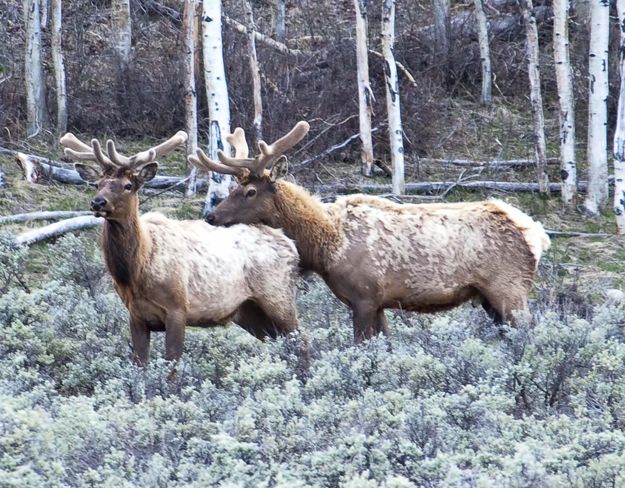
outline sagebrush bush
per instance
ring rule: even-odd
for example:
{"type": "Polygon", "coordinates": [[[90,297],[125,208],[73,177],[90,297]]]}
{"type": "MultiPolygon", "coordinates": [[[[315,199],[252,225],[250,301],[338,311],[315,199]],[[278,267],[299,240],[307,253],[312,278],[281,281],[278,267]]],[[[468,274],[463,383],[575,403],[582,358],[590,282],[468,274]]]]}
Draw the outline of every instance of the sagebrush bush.
{"type": "Polygon", "coordinates": [[[306,382],[299,375],[286,338],[262,343],[235,326],[188,331],[184,357],[174,384],[166,381],[171,365],[162,359],[163,334],[154,333],[151,361],[145,370],[132,365],[126,310],[110,285],[96,242],[68,235],[49,248],[47,271],[27,284],[24,268],[29,252],[0,239],[0,408],[0,486],[208,486],[345,487],[476,486],[481,487],[622,486],[625,482],[625,335],[625,308],[596,306],[590,316],[582,318],[546,303],[537,304],[533,322],[499,330],[482,311],[469,306],[441,315],[388,314],[393,339],[376,338],[358,347],[352,345],[349,313],[319,281],[309,282],[298,298],[303,330],[309,335],[313,360],[306,382]]]}

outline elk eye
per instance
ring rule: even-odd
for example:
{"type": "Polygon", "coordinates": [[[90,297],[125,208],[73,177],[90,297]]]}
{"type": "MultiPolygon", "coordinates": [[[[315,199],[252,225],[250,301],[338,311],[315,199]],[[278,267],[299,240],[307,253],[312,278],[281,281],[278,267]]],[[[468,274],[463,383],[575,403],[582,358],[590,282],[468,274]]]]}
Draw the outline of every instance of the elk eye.
{"type": "Polygon", "coordinates": [[[127,183],[124,187],[124,188],[126,191],[130,191],[132,189],[132,185],[131,183],[127,183]]]}
{"type": "Polygon", "coordinates": [[[258,191],[254,188],[249,188],[246,193],[246,198],[251,198],[255,196],[257,192],[258,191]]]}

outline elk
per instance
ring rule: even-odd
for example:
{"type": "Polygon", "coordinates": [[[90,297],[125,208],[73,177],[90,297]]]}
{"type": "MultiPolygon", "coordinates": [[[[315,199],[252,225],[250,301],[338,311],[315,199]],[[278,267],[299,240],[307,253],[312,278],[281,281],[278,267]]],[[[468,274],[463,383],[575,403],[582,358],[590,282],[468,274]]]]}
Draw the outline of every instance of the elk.
{"type": "MultiPolygon", "coordinates": [[[[108,140],[105,152],[96,138],[88,146],[69,132],[60,139],[66,156],[72,160],[97,162],[100,168],[76,162],[75,167],[83,181],[96,184],[97,194],[90,204],[94,214],[105,219],[102,232],[102,248],[106,265],[112,277],[114,286],[129,312],[129,323],[135,361],[140,365],[145,365],[149,355],[150,335],[152,331],[165,331],[165,358],[178,361],[182,354],[186,326],[212,327],[233,321],[259,339],[295,332],[298,325],[297,311],[294,304],[298,274],[298,256],[294,243],[278,230],[264,226],[234,226],[230,228],[214,227],[201,220],[172,220],[159,213],[148,213],[140,217],[138,192],[144,183],[155,177],[158,167],[156,160],[186,141],[187,133],[180,131],[164,143],[129,157],[118,153],[113,141],[108,140]]],[[[306,355],[305,337],[301,337],[301,352],[306,355]]]]}
{"type": "Polygon", "coordinates": [[[281,229],[296,242],[302,269],[318,273],[337,297],[353,310],[354,341],[358,343],[378,333],[389,334],[384,309],[391,308],[421,312],[435,312],[449,309],[471,299],[481,304],[496,323],[515,320],[515,310],[527,311],[529,291],[542,253],[549,248],[550,242],[541,224],[519,210],[500,200],[445,204],[397,204],[382,198],[358,194],[338,198],[334,203],[322,203],[301,187],[283,179],[287,172],[287,161],[280,156],[304,137],[309,129],[309,124],[302,120],[287,134],[271,145],[259,141],[260,154],[250,159],[243,129],[238,128],[227,138],[236,149],[234,158],[218,152],[219,161],[211,160],[200,150],[188,160],[203,169],[236,175],[239,185],[206,218],[211,224],[228,226],[239,223],[262,224],[281,229]]]}

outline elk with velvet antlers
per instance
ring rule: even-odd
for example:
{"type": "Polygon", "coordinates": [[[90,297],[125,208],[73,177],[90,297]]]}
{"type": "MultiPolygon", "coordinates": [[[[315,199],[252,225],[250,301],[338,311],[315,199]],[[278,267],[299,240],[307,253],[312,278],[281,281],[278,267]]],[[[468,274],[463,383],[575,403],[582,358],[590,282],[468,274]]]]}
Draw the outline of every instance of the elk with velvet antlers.
{"type": "MultiPolygon", "coordinates": [[[[67,158],[98,162],[99,168],[79,163],[74,164],[82,179],[97,184],[97,195],[91,203],[92,212],[105,219],[102,235],[103,254],[116,290],[128,309],[132,342],[136,362],[144,366],[148,358],[151,331],[165,331],[166,359],[177,360],[182,354],[186,325],[209,327],[226,324],[231,319],[259,339],[295,331],[298,321],[295,305],[298,255],[294,245],[281,231],[264,226],[236,226],[228,229],[211,226],[202,221],[178,221],[170,219],[159,213],[148,213],[140,217],[138,191],[145,182],[155,177],[158,166],[156,159],[172,151],[187,140],[187,134],[181,131],[164,143],[128,158],[118,153],[113,142],[108,140],[105,152],[95,138],[90,147],[69,133],[61,138],[67,158]]],[[[305,337],[301,350],[305,356],[305,337]]]]}
{"type": "Polygon", "coordinates": [[[218,152],[219,162],[210,159],[200,150],[188,160],[202,169],[236,175],[239,185],[207,218],[210,223],[227,226],[238,223],[261,223],[284,230],[285,234],[296,241],[303,269],[318,272],[338,298],[353,309],[354,338],[357,343],[380,332],[389,333],[383,309],[392,308],[422,312],[446,310],[470,299],[478,300],[495,321],[514,320],[514,312],[527,310],[528,296],[541,255],[549,247],[550,241],[541,224],[519,210],[500,200],[447,204],[398,204],[379,197],[354,195],[339,198],[333,203],[322,203],[302,188],[281,178],[287,174],[286,160],[280,156],[305,136],[309,129],[308,123],[301,121],[286,135],[271,145],[259,142],[260,154],[250,159],[243,129],[238,128],[228,138],[235,149],[235,157],[218,152]]]}

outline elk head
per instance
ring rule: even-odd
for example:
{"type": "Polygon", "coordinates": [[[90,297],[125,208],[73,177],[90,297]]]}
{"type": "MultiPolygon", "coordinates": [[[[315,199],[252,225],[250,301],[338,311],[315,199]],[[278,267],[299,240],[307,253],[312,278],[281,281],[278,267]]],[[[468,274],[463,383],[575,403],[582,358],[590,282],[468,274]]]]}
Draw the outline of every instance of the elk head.
{"type": "Polygon", "coordinates": [[[65,134],[60,140],[61,144],[65,147],[64,152],[67,158],[82,161],[94,161],[98,163],[99,167],[79,163],[75,163],[75,168],[84,181],[95,184],[98,193],[91,203],[91,209],[96,216],[100,216],[110,220],[116,220],[124,218],[132,211],[136,211],[138,204],[137,193],[144,183],[154,178],[158,169],[158,164],[155,160],[173,151],[178,146],[186,141],[188,135],[182,131],[178,131],[174,136],[157,146],[128,157],[118,153],[113,140],[108,140],[105,152],[97,139],[93,139],[90,146],[76,138],[72,133],[65,134]]]}
{"type": "Polygon", "coordinates": [[[288,173],[288,164],[283,154],[297,143],[306,135],[310,128],[307,122],[300,120],[291,131],[270,145],[261,140],[258,145],[260,153],[253,158],[248,157],[249,152],[243,129],[237,128],[234,133],[227,136],[227,140],[235,150],[235,156],[231,157],[219,150],[218,154],[219,162],[209,158],[201,149],[197,149],[196,154],[188,156],[189,162],[201,169],[235,176],[239,185],[216,207],[214,211],[206,216],[206,220],[209,224],[228,226],[237,223],[263,223],[273,227],[280,227],[279,223],[274,221],[279,213],[275,207],[276,181],[288,173]]]}

